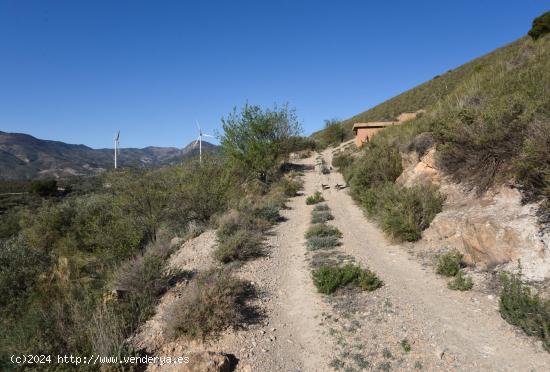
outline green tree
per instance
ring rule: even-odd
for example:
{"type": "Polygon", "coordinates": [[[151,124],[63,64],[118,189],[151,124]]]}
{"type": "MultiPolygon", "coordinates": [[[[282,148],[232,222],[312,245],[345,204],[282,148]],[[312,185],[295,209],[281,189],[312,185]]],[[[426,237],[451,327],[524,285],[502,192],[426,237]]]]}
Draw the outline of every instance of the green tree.
{"type": "Polygon", "coordinates": [[[334,119],[325,120],[325,129],[321,132],[320,143],[321,147],[325,147],[338,144],[344,141],[345,137],[344,129],[342,124],[340,120],[334,119]]]}
{"type": "Polygon", "coordinates": [[[42,197],[47,197],[56,195],[58,190],[57,180],[38,180],[32,182],[30,186],[30,191],[35,194],[36,194],[42,197]]]}
{"type": "Polygon", "coordinates": [[[110,175],[108,179],[110,183],[114,196],[114,202],[115,206],[120,208],[126,213],[133,217],[144,232],[146,241],[156,241],[158,231],[164,221],[166,221],[171,211],[173,199],[172,194],[173,186],[170,181],[161,170],[154,171],[134,170],[129,170],[125,172],[119,172],[110,175]]]}
{"type": "Polygon", "coordinates": [[[533,20],[532,27],[528,34],[532,39],[536,40],[546,34],[550,33],[550,11],[548,11],[533,20]]]}
{"type": "Polygon", "coordinates": [[[296,117],[295,110],[289,109],[287,105],[280,108],[276,106],[272,109],[263,109],[259,106],[246,104],[239,113],[236,108],[226,118],[222,118],[222,125],[224,132],[221,138],[221,144],[224,151],[234,166],[244,172],[247,176],[252,175],[264,182],[268,181],[278,164],[288,156],[289,150],[287,143],[289,139],[301,133],[301,126],[296,117]]]}

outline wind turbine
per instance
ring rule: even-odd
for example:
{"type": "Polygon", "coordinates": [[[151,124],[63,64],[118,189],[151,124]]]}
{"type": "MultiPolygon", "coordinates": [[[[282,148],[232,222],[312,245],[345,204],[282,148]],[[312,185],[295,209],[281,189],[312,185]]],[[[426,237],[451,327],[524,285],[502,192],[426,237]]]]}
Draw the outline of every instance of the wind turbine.
{"type": "Polygon", "coordinates": [[[114,151],[114,168],[117,169],[117,165],[118,155],[120,152],[119,144],[120,130],[118,130],[114,139],[115,146],[114,151]]]}
{"type": "Polygon", "coordinates": [[[199,144],[199,160],[201,164],[202,162],[202,136],[207,137],[216,138],[213,136],[208,134],[204,134],[197,120],[196,123],[196,124],[199,131],[199,135],[197,139],[194,144],[195,147],[198,142],[199,144]]]}

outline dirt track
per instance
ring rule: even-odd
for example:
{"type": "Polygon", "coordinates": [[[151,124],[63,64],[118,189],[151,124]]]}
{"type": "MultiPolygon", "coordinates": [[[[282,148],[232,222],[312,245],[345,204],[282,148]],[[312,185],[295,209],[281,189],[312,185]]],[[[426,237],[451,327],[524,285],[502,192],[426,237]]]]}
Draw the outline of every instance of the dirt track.
{"type": "MultiPolygon", "coordinates": [[[[238,360],[237,371],[329,371],[335,368],[354,370],[412,370],[416,368],[435,370],[545,371],[550,369],[550,356],[537,341],[525,336],[502,320],[498,312],[498,299],[475,291],[457,292],[447,289],[445,281],[412,257],[402,246],[391,244],[374,224],[368,221],[345,190],[336,191],[334,185],[344,183],[340,174],[333,172],[323,176],[317,169],[304,171],[304,194],[291,199],[282,214],[286,220],[275,227],[268,239],[269,255],[248,263],[237,269],[237,275],[254,283],[259,295],[256,305],[264,311],[265,318],[241,330],[228,332],[216,341],[201,347],[234,355],[238,360]],[[344,260],[350,259],[376,272],[386,284],[374,292],[345,291],[330,298],[318,294],[312,283],[309,264],[312,255],[305,250],[304,233],[309,226],[312,207],[305,204],[305,197],[320,189],[322,184],[331,185],[323,193],[335,217],[331,222],[343,232],[343,245],[336,250],[344,260]],[[405,351],[401,344],[404,339],[411,345],[410,351],[405,351]]],[[[200,243],[211,248],[214,244],[214,234],[210,234],[207,242],[200,243]]],[[[315,158],[301,160],[302,165],[313,166],[315,158]]],[[[322,153],[328,165],[331,161],[331,150],[322,153]]]]}

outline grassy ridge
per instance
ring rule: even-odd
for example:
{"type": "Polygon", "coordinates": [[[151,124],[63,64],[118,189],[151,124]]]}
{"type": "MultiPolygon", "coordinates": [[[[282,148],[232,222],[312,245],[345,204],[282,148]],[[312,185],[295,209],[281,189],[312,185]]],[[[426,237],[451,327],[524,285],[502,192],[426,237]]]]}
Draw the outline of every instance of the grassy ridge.
{"type": "Polygon", "coordinates": [[[528,38],[522,38],[518,40],[454,69],[433,77],[432,79],[398,95],[370,109],[343,121],[346,138],[352,138],[353,135],[352,130],[353,123],[360,122],[395,120],[400,113],[407,112],[411,112],[436,106],[439,101],[449,96],[465,81],[471,78],[488,66],[493,65],[511,51],[515,50],[523,43],[527,42],[528,38]]]}

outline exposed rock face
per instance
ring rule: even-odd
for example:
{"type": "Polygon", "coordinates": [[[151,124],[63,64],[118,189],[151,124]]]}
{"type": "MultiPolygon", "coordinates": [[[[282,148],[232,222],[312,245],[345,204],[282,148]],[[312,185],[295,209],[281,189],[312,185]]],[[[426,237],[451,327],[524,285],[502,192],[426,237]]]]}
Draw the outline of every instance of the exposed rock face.
{"type": "Polygon", "coordinates": [[[519,259],[526,280],[541,280],[550,277],[550,235],[542,233],[536,217],[537,204],[521,205],[521,192],[508,186],[501,186],[480,198],[473,193],[468,193],[461,189],[458,185],[444,182],[440,190],[448,196],[443,212],[436,216],[431,225],[424,233],[420,244],[427,244],[435,249],[445,247],[457,249],[463,253],[467,262],[481,267],[490,268],[504,263],[504,268],[511,271],[516,270],[519,259]]]}
{"type": "Polygon", "coordinates": [[[436,151],[433,146],[420,157],[416,151],[410,151],[402,154],[404,172],[396,182],[407,187],[414,185],[431,183],[439,186],[441,191],[447,198],[442,212],[436,216],[428,229],[424,231],[422,239],[417,244],[436,250],[443,248],[456,249],[464,254],[466,262],[485,268],[491,268],[501,264],[505,270],[515,271],[520,260],[525,279],[535,281],[550,278],[550,234],[542,232],[536,216],[537,204],[522,205],[520,192],[507,184],[489,191],[480,197],[457,184],[452,182],[438,169],[436,161],[436,151]]]}
{"type": "Polygon", "coordinates": [[[420,158],[416,152],[410,152],[406,154],[402,154],[403,166],[404,171],[396,181],[399,184],[406,187],[422,184],[423,185],[433,184],[437,186],[441,185],[441,174],[436,166],[435,155],[436,149],[431,147],[425,155],[420,158]]]}

